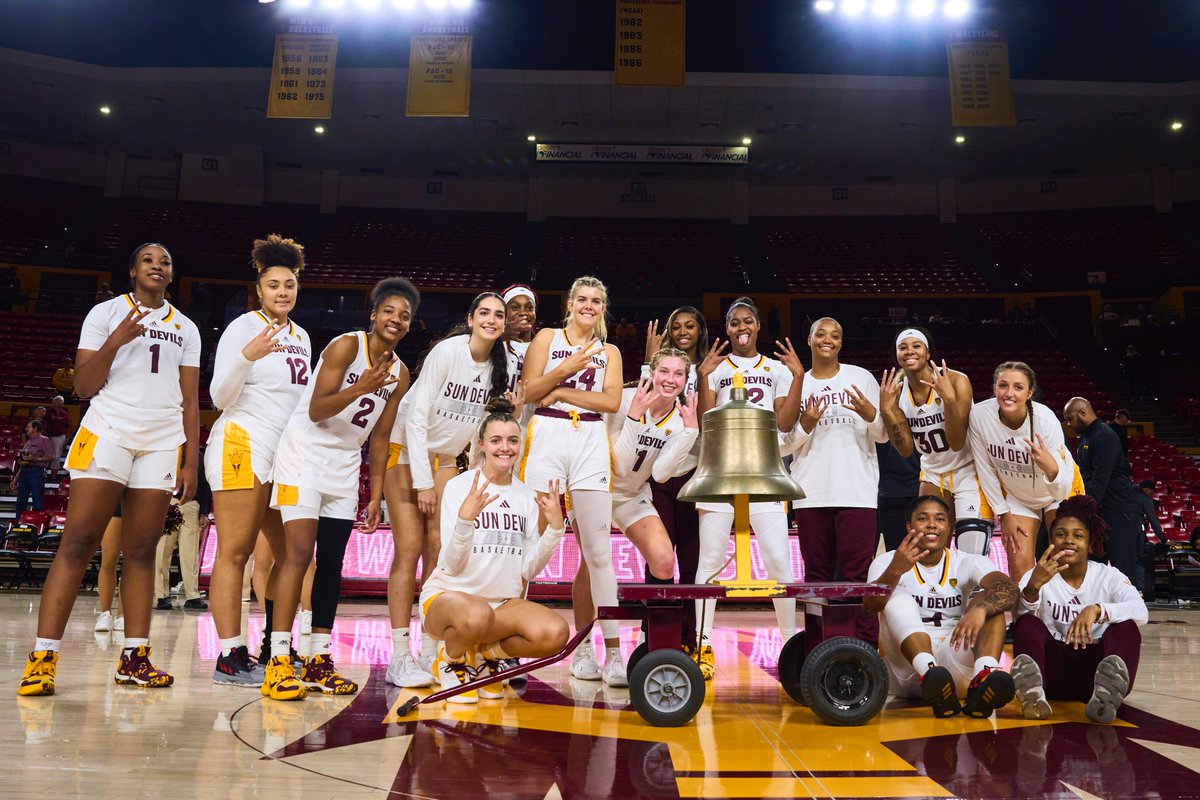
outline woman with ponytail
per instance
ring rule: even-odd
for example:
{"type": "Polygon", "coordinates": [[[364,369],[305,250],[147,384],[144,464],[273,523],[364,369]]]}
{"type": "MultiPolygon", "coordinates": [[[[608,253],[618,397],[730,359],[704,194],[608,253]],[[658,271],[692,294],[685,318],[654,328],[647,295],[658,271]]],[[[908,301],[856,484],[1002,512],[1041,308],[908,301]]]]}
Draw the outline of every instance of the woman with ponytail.
{"type": "Polygon", "coordinates": [[[1108,529],[1093,498],[1081,495],[1062,501],[1050,529],[1050,546],[1032,569],[1020,578],[1021,592],[1014,629],[1014,659],[1011,670],[1023,714],[1028,719],[1046,719],[1052,714],[1049,699],[1086,702],[1085,713],[1094,722],[1111,723],[1134,682],[1140,657],[1141,634],[1138,626],[1148,622],[1148,609],[1137,591],[1119,570],[1093,559],[1104,559],[1108,529]]]}
{"type": "Polygon", "coordinates": [[[471,442],[489,399],[504,395],[508,388],[508,355],[504,344],[505,304],[500,294],[484,291],[473,300],[464,324],[432,347],[421,366],[418,377],[400,405],[390,439],[385,488],[395,547],[388,583],[389,610],[394,650],[384,679],[395,685],[409,687],[427,686],[432,682],[431,665],[435,649],[433,639],[423,636],[420,666],[410,653],[409,630],[418,558],[427,578],[436,563],[440,546],[439,525],[440,496],[447,483],[457,474],[456,457],[471,442]]]}
{"type": "Polygon", "coordinates": [[[1008,361],[999,365],[993,374],[994,397],[974,405],[969,416],[968,430],[977,476],[988,505],[999,518],[1011,578],[1018,581],[1035,563],[1034,550],[1042,521],[1051,526],[1057,506],[1073,494],[1082,494],[1082,484],[1076,465],[1066,446],[1061,426],[1055,413],[1046,406],[1032,400],[1037,386],[1034,370],[1024,362],[1008,361]]]}

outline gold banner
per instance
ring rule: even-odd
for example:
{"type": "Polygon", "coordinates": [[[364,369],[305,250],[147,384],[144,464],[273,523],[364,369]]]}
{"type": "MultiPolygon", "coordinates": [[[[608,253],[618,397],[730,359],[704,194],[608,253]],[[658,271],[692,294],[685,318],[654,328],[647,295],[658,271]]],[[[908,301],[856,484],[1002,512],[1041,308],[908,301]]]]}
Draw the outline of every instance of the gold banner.
{"type": "Polygon", "coordinates": [[[469,117],[472,35],[464,32],[414,35],[411,39],[407,94],[406,115],[420,117],[469,117]]]}
{"type": "Polygon", "coordinates": [[[338,42],[336,34],[307,34],[288,33],[277,35],[268,105],[267,116],[274,118],[330,119],[332,111],[334,76],[338,42]]]}
{"type": "Polygon", "coordinates": [[[685,0],[616,0],[616,29],[614,67],[616,85],[629,86],[683,86],[685,79],[685,0]]]}
{"type": "Polygon", "coordinates": [[[1002,32],[993,30],[963,31],[947,42],[947,51],[953,126],[1014,126],[1016,122],[1012,91],[1007,43],[1002,32]]]}

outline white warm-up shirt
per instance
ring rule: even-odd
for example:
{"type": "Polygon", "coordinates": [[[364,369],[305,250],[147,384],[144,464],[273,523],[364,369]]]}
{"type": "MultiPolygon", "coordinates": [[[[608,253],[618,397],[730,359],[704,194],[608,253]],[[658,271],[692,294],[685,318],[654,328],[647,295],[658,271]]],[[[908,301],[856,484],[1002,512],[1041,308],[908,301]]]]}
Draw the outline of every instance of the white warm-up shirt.
{"type": "Polygon", "coordinates": [[[421,603],[440,592],[457,591],[493,602],[523,597],[526,582],[536,577],[546,565],[561,540],[563,529],[549,530],[539,534],[539,511],[533,490],[514,477],[509,485],[490,484],[485,491],[499,497],[482,510],[473,522],[459,519],[459,510],[470,492],[473,480],[481,471],[473,468],[453,478],[446,485],[442,495],[440,516],[441,550],[436,568],[422,584],[421,603]]]}
{"type": "Polygon", "coordinates": [[[651,419],[646,415],[635,421],[627,415],[637,388],[625,388],[622,393],[621,405],[617,413],[608,415],[608,430],[614,464],[614,478],[612,485],[615,503],[621,499],[634,497],[641,493],[651,478],[659,482],[684,474],[696,466],[696,457],[692,452],[699,435],[699,428],[685,428],[679,410],[674,406],[662,419],[651,419]]]}
{"type": "MultiPolygon", "coordinates": [[[[149,451],[174,449],[186,441],[182,412],[183,400],[180,378],[180,367],[199,367],[201,344],[197,327],[168,302],[139,321],[146,332],[118,349],[104,384],[92,399],[80,425],[102,438],[110,439],[129,449],[149,451]]],[[[82,350],[99,351],[116,328],[135,307],[142,311],[131,294],[125,294],[94,306],[84,319],[78,347],[82,350]]]]}
{"type": "MultiPolygon", "coordinates": [[[[1102,609],[1100,621],[1092,627],[1091,636],[1098,640],[1110,624],[1131,620],[1142,626],[1148,621],[1148,611],[1144,601],[1125,575],[1114,567],[1088,560],[1084,580],[1079,589],[1072,587],[1060,574],[1053,577],[1041,588],[1037,602],[1029,604],[1022,593],[1017,610],[1018,614],[1034,613],[1045,625],[1055,639],[1064,642],[1071,624],[1081,611],[1089,605],[1098,604],[1102,609]]],[[[1021,577],[1020,586],[1023,592],[1033,574],[1032,568],[1021,577]]]]}
{"type": "Polygon", "coordinates": [[[790,472],[807,497],[792,502],[795,508],[849,507],[854,508],[877,508],[879,468],[875,444],[888,441],[879,405],[879,386],[869,372],[855,365],[841,364],[836,374],[829,379],[816,379],[809,372],[804,375],[802,389],[804,409],[812,395],[829,403],[812,433],[805,432],[799,421],[784,439],[783,454],[794,454],[790,472]],[[849,406],[853,397],[851,386],[857,387],[877,409],[873,422],[867,423],[849,406]]]}
{"type": "MultiPolygon", "coordinates": [[[[962,617],[968,601],[985,576],[998,570],[988,557],[966,553],[946,547],[942,559],[933,567],[918,563],[901,578],[895,588],[907,591],[915,600],[921,612],[922,620],[929,628],[939,629],[947,635],[962,617]]],[[[867,581],[876,582],[892,563],[894,551],[888,551],[876,557],[869,567],[867,581]]]]}
{"type": "Polygon", "coordinates": [[[492,389],[492,365],[490,360],[476,362],[470,353],[469,336],[463,335],[443,340],[433,347],[427,355],[418,377],[400,404],[390,439],[408,448],[413,487],[417,491],[434,487],[433,476],[428,457],[429,453],[457,455],[477,436],[485,405],[492,389]]]}
{"type": "Polygon", "coordinates": [[[1035,511],[1046,508],[1055,502],[1067,499],[1071,494],[1076,465],[1066,445],[1059,419],[1048,407],[1040,403],[1032,403],[1034,433],[1040,434],[1046,446],[1059,462],[1058,475],[1051,482],[1034,463],[1024,439],[1036,440],[1031,434],[1028,418],[1018,430],[1011,429],[1000,419],[997,399],[991,398],[974,405],[970,413],[968,435],[975,463],[978,480],[989,505],[997,516],[1008,513],[1010,508],[1007,498],[1011,496],[1026,508],[1035,511]]]}

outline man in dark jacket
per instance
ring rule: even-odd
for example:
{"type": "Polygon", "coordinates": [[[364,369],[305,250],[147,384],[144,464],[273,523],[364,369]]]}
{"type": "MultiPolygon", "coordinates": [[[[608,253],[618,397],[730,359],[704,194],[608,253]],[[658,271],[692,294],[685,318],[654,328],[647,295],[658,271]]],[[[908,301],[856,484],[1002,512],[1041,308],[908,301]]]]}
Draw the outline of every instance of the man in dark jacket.
{"type": "Polygon", "coordinates": [[[1140,592],[1143,588],[1141,571],[1142,511],[1131,477],[1131,471],[1116,434],[1109,426],[1098,418],[1091,403],[1081,396],[1069,400],[1063,412],[1064,421],[1080,436],[1075,457],[1084,483],[1086,494],[1094,498],[1099,506],[1101,515],[1111,529],[1106,548],[1110,563],[1122,572],[1140,592]]]}
{"type": "MultiPolygon", "coordinates": [[[[1148,522],[1152,529],[1156,534],[1162,549],[1165,553],[1166,543],[1164,532],[1157,514],[1157,509],[1152,496],[1156,488],[1154,480],[1143,480],[1138,485],[1138,500],[1142,510],[1143,523],[1148,522]]],[[[1144,579],[1143,598],[1148,602],[1154,602],[1156,598],[1154,579],[1155,549],[1151,547],[1148,542],[1143,546],[1142,561],[1144,573],[1144,579]]]]}

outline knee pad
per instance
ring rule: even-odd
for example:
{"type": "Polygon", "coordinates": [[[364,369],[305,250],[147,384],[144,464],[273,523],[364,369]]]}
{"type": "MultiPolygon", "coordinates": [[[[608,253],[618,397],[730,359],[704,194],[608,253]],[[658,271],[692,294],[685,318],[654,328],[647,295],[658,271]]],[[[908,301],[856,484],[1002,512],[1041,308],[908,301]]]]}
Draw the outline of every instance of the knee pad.
{"type": "Polygon", "coordinates": [[[988,556],[994,525],[992,521],[975,518],[957,520],[955,527],[955,539],[958,549],[964,552],[980,555],[988,556]]]}

